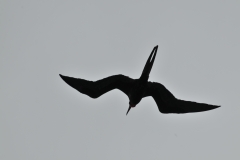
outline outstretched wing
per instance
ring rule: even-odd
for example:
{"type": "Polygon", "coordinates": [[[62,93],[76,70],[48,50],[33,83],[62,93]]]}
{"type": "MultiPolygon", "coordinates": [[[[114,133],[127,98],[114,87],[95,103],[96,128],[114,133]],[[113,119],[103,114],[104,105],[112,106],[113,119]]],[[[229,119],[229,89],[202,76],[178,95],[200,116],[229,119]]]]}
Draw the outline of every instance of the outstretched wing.
{"type": "Polygon", "coordinates": [[[60,76],[66,83],[80,92],[89,96],[92,98],[97,98],[105,93],[114,89],[118,89],[125,93],[127,95],[132,84],[134,80],[126,76],[122,75],[115,75],[96,81],[90,81],[78,78],[76,78],[64,76],[60,74],[60,76]]]}
{"type": "Polygon", "coordinates": [[[147,87],[147,89],[144,97],[148,96],[152,96],[157,104],[158,108],[161,113],[182,113],[199,112],[211,110],[217,108],[221,106],[207,104],[194,102],[188,101],[180,100],[174,97],[175,96],[162,85],[163,84],[152,82],[148,82],[147,87]]]}

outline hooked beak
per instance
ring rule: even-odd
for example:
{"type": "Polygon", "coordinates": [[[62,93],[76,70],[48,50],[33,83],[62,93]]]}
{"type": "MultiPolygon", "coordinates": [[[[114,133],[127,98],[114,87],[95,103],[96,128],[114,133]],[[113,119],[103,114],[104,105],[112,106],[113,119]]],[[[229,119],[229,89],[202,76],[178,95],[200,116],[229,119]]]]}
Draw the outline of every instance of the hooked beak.
{"type": "Polygon", "coordinates": [[[127,115],[131,108],[130,104],[127,112],[126,115],[127,115]]]}

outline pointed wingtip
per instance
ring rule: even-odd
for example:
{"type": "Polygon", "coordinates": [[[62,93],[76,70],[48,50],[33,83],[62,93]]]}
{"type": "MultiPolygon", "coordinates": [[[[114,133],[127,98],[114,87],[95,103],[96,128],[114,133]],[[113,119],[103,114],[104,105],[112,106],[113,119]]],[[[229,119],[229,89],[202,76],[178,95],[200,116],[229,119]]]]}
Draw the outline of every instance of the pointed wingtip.
{"type": "Polygon", "coordinates": [[[212,110],[222,107],[219,105],[211,105],[211,108],[208,108],[206,111],[212,110]]]}
{"type": "Polygon", "coordinates": [[[67,77],[63,75],[59,74],[59,75],[62,79],[63,80],[67,83],[68,77],[67,77]]]}
{"type": "Polygon", "coordinates": [[[63,79],[64,76],[60,74],[58,75],[63,79]]]}
{"type": "Polygon", "coordinates": [[[155,52],[155,56],[157,54],[158,46],[157,44],[154,48],[155,52]]]}
{"type": "Polygon", "coordinates": [[[219,108],[222,106],[218,105],[217,106],[216,105],[214,109],[219,108]]]}
{"type": "Polygon", "coordinates": [[[221,107],[220,105],[212,105],[213,106],[213,110],[214,109],[221,107]]]}
{"type": "Polygon", "coordinates": [[[59,75],[63,80],[64,76],[65,78],[66,76],[59,74],[59,75]]]}

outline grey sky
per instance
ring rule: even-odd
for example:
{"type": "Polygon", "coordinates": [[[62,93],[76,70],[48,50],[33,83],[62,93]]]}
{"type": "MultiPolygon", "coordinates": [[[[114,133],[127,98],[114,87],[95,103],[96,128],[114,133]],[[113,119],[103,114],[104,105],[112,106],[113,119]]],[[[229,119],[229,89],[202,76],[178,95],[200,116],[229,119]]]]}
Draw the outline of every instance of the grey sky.
{"type": "Polygon", "coordinates": [[[116,160],[129,159],[143,160],[148,159],[190,159],[198,160],[207,159],[215,159],[222,160],[239,158],[240,138],[240,131],[239,127],[240,117],[239,83],[240,35],[240,0],[231,0],[171,1],[123,1],[57,1],[53,0],[41,1],[13,1],[1,0],[0,5],[0,96],[0,160],[29,160],[36,159],[43,160],[112,159],[116,160]],[[123,74],[134,78],[138,78],[152,49],[155,45],[159,45],[158,52],[150,77],[150,81],[160,82],[168,88],[177,98],[219,105],[223,107],[212,111],[200,113],[178,115],[174,114],[164,115],[158,111],[157,106],[152,98],[145,98],[126,116],[128,105],[128,97],[117,89],[94,100],[78,92],[67,85],[58,75],[60,73],[64,75],[92,80],[97,80],[115,74],[123,74]]]}

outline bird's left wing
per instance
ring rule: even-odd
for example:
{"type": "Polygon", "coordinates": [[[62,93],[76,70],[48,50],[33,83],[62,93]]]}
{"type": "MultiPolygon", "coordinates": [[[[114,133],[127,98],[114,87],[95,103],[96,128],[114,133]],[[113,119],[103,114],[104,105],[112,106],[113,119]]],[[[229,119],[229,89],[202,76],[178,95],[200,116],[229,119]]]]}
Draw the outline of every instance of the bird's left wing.
{"type": "Polygon", "coordinates": [[[92,98],[97,98],[105,93],[114,89],[118,89],[125,93],[127,96],[134,80],[126,76],[122,75],[115,75],[96,81],[90,81],[78,78],[76,78],[64,76],[60,74],[60,76],[66,83],[80,92],[87,95],[92,98]]]}
{"type": "Polygon", "coordinates": [[[153,82],[148,82],[146,92],[144,96],[144,97],[151,96],[152,96],[157,104],[158,108],[161,113],[182,113],[199,112],[211,110],[217,108],[221,106],[219,106],[202,103],[199,103],[195,102],[182,100],[175,98],[173,94],[165,88],[162,84],[153,82]]]}

